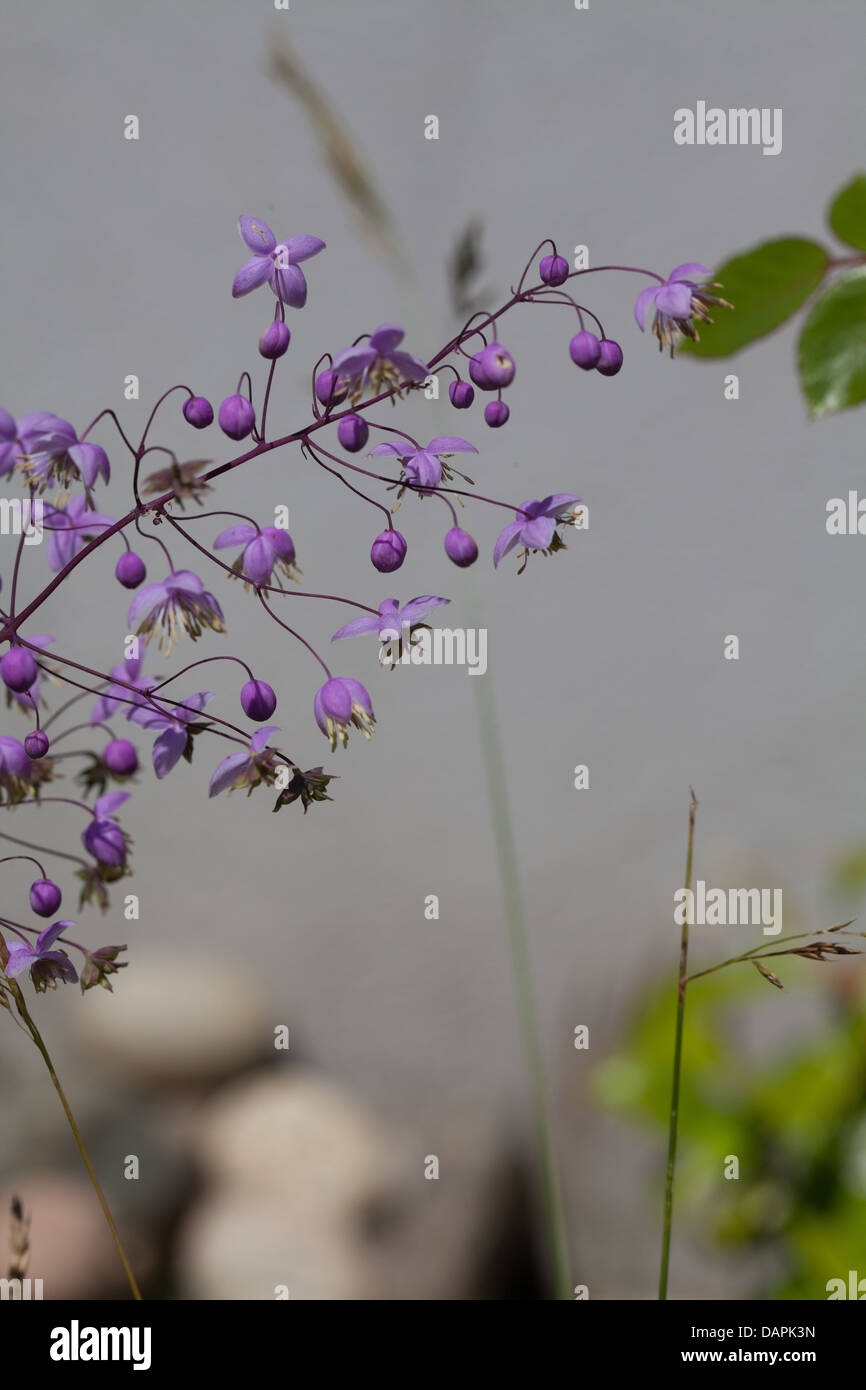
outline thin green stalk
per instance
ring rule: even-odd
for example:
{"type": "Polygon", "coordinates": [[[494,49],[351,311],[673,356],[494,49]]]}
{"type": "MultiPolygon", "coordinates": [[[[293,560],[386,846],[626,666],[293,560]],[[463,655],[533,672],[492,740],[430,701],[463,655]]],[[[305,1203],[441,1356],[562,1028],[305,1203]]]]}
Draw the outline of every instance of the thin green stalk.
{"type": "Polygon", "coordinates": [[[472,681],[475,688],[492,827],[503,893],[509,946],[520,1018],[521,1031],[530,1084],[544,1206],[556,1298],[569,1301],[572,1296],[571,1270],[566,1223],[552,1137],[529,949],[521,889],[517,867],[517,855],[502,754],[502,743],[494,697],[488,680],[472,681]]]}
{"type": "MultiPolygon", "coordinates": [[[[686,912],[682,932],[678,981],[677,1004],[669,1129],[668,1159],[665,1192],[664,1217],[658,1299],[664,1301],[667,1297],[668,1278],[678,1126],[682,1049],[684,1023],[689,933],[688,912],[686,912]]],[[[697,802],[693,791],[691,791],[685,877],[685,890],[691,888],[695,819],[697,802]]]]}
{"type": "Polygon", "coordinates": [[[46,1065],[99,1202],[121,1262],[134,1299],[141,1302],[141,1295],[107,1202],[92,1165],[76,1122],[46,1046],[38,1029],[28,1010],[22,991],[12,980],[4,984],[13,993],[18,1011],[27,1026],[28,1030],[46,1065]]]}

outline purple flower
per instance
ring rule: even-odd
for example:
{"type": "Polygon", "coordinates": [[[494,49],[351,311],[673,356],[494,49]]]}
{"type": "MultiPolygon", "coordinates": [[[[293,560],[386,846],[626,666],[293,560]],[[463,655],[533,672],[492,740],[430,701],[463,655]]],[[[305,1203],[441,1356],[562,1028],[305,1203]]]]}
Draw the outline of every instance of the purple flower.
{"type": "Polygon", "coordinates": [[[420,496],[429,496],[442,480],[443,476],[450,481],[455,470],[442,461],[457,452],[479,453],[477,448],[460,437],[452,436],[440,436],[431,440],[425,448],[415,448],[407,443],[399,444],[389,442],[377,444],[370,455],[391,455],[401,459],[403,467],[403,482],[412,486],[420,496]]]}
{"type": "Polygon", "coordinates": [[[329,679],[317,692],[314,698],[314,714],[319,727],[329,740],[333,752],[338,742],[346,747],[350,724],[359,729],[368,740],[372,736],[375,722],[369,694],[359,682],[351,678],[339,677],[329,679]]]}
{"type": "Polygon", "coordinates": [[[200,577],[189,571],[173,571],[160,583],[148,585],[137,593],[129,608],[128,621],[131,625],[141,619],[136,632],[148,643],[155,629],[160,629],[159,647],[168,655],[172,646],[185,632],[195,641],[206,628],[220,633],[224,633],[223,614],[215,597],[206,591],[200,577]]]}
{"type": "Polygon", "coordinates": [[[8,945],[8,959],[5,969],[7,976],[14,978],[20,975],[28,968],[37,991],[42,992],[48,987],[55,988],[57,979],[74,982],[78,979],[77,971],[65,952],[52,950],[53,944],[65,929],[76,926],[74,922],[60,920],[45,929],[37,936],[35,948],[26,942],[16,941],[8,945]]]}
{"type": "Polygon", "coordinates": [[[184,707],[166,707],[164,713],[143,705],[133,710],[129,719],[146,729],[160,731],[152,748],[152,761],[158,779],[165,777],[183,756],[190,758],[191,751],[190,744],[195,729],[190,727],[196,721],[204,706],[213,696],[212,692],[200,692],[183,701],[184,707]]]}
{"type": "Polygon", "coordinates": [[[110,869],[119,869],[124,866],[127,855],[127,839],[121,827],[111,813],[129,799],[129,792],[115,791],[100,796],[94,804],[94,816],[80,838],[85,848],[100,864],[110,869]]]}
{"type": "Polygon", "coordinates": [[[699,263],[684,263],[674,269],[663,284],[647,286],[638,296],[634,308],[635,317],[639,327],[644,331],[647,313],[651,305],[655,308],[651,331],[658,338],[660,351],[668,346],[672,357],[681,336],[698,341],[699,336],[694,320],[711,324],[708,309],[713,306],[731,307],[725,300],[706,292],[708,287],[698,285],[695,276],[705,277],[713,272],[699,263]]]}
{"type": "Polygon", "coordinates": [[[296,579],[295,550],[291,537],[285,529],[272,526],[258,528],[248,525],[236,525],[223,530],[213,542],[215,549],[238,545],[245,546],[242,554],[231,567],[256,587],[270,583],[274,568],[290,579],[296,579]]]}
{"type": "Polygon", "coordinates": [[[378,613],[364,615],[347,623],[332,636],[333,641],[377,631],[380,643],[401,638],[404,625],[411,631],[412,627],[435,608],[449,602],[446,598],[426,595],[417,597],[400,608],[397,599],[386,599],[379,606],[378,613]]]}
{"type": "Polygon", "coordinates": [[[25,450],[21,466],[29,481],[42,493],[50,483],[57,483],[65,494],[74,483],[82,481],[88,490],[93,487],[100,475],[107,484],[110,476],[110,467],[107,455],[100,445],[79,441],[72,424],[48,412],[38,412],[22,418],[17,424],[25,450]]]}
{"type": "Polygon", "coordinates": [[[107,527],[115,524],[115,518],[87,510],[87,497],[79,495],[69,500],[65,507],[47,507],[43,524],[48,533],[46,551],[49,568],[54,572],[60,571],[94,536],[107,527]]]}
{"type": "Polygon", "coordinates": [[[269,736],[279,731],[278,726],[266,726],[255,731],[251,738],[248,750],[228,755],[216,768],[210,780],[208,796],[212,797],[226,790],[230,791],[246,787],[249,795],[254,787],[263,782],[270,784],[274,782],[277,768],[277,760],[274,751],[266,748],[269,736]]]}
{"type": "Polygon", "coordinates": [[[141,691],[147,688],[147,682],[139,679],[142,663],[142,657],[131,657],[112,667],[110,674],[114,679],[107,689],[97,700],[92,710],[90,723],[94,724],[109,719],[116,711],[121,710],[131,713],[133,708],[125,703],[130,699],[139,703],[135,694],[116,682],[125,682],[134,686],[141,691]]]}
{"type": "Polygon", "coordinates": [[[398,348],[405,335],[403,329],[386,323],[380,326],[366,342],[346,349],[335,357],[332,370],[334,377],[348,378],[352,385],[353,397],[358,398],[368,383],[374,395],[405,382],[424,381],[428,374],[427,365],[419,358],[398,348]]]}
{"type": "Polygon", "coordinates": [[[563,548],[563,544],[555,534],[557,523],[570,521],[572,517],[564,517],[560,515],[567,506],[580,500],[575,494],[552,494],[541,500],[530,500],[524,503],[516,515],[516,519],[502,530],[496,542],[493,559],[495,565],[520,542],[527,550],[539,550],[545,552],[563,548]]]}
{"type": "Polygon", "coordinates": [[[325,248],[325,243],[315,236],[296,236],[278,244],[272,231],[265,223],[252,216],[240,216],[238,223],[239,232],[246,245],[255,254],[243,264],[233,280],[232,294],[235,298],[245,295],[267,281],[277,296],[285,303],[295,308],[302,308],[306,302],[307,283],[297,263],[315,255],[325,248]]]}

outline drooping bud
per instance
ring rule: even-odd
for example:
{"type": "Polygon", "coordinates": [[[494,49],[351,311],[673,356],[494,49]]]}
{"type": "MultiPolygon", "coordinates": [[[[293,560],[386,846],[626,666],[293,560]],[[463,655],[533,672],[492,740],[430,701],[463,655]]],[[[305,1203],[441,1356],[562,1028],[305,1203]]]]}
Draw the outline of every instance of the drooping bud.
{"type": "Polygon", "coordinates": [[[619,344],[613,340],[604,339],[601,344],[600,358],[597,367],[599,373],[606,376],[615,376],[620,370],[623,363],[623,353],[619,344]]]}
{"type": "Polygon", "coordinates": [[[464,409],[470,407],[474,400],[475,392],[473,386],[468,382],[454,380],[449,387],[449,395],[452,405],[458,409],[464,409]]]}
{"type": "Polygon", "coordinates": [[[375,568],[382,573],[390,573],[400,568],[405,558],[408,547],[405,537],[397,531],[389,528],[378,535],[373,542],[371,549],[371,560],[375,568]]]}
{"type": "Polygon", "coordinates": [[[283,320],[275,319],[260,337],[258,348],[260,355],[267,360],[275,360],[281,357],[286,352],[290,342],[291,335],[290,330],[283,320]]]}
{"type": "Polygon", "coordinates": [[[206,428],[213,422],[214,412],[211,404],[204,396],[194,396],[186,400],[183,406],[183,414],[188,423],[198,429],[206,428]]]}
{"type": "Polygon", "coordinates": [[[485,420],[488,426],[492,428],[497,428],[502,426],[508,421],[510,414],[509,408],[505,402],[497,400],[489,402],[485,408],[484,415],[485,420]]]}
{"type": "Polygon", "coordinates": [[[446,553],[454,564],[462,568],[467,567],[474,563],[478,555],[478,548],[474,539],[463,529],[455,526],[448,531],[444,539],[444,546],[446,553]]]}
{"type": "Polygon", "coordinates": [[[0,676],[8,689],[16,693],[22,693],[28,690],[37,679],[38,669],[35,661],[30,651],[19,645],[10,648],[0,661],[0,676]]]}
{"type": "Polygon", "coordinates": [[[47,735],[41,730],[34,730],[27,734],[24,740],[24,745],[25,751],[31,759],[38,759],[44,757],[48,751],[49,745],[49,741],[47,735]]]}
{"type": "Polygon", "coordinates": [[[349,389],[349,383],[347,378],[339,376],[331,369],[325,369],[317,376],[315,384],[315,393],[320,403],[326,407],[338,404],[346,399],[349,389]]]}
{"type": "Polygon", "coordinates": [[[32,884],[29,891],[29,900],[31,908],[37,915],[44,917],[51,917],[59,908],[62,898],[61,890],[54,882],[48,879],[42,878],[32,884]]]}
{"type": "Polygon", "coordinates": [[[134,744],[126,739],[121,738],[110,741],[106,746],[103,753],[103,760],[107,768],[117,776],[129,776],[137,770],[139,764],[137,751],[134,744]]]}
{"type": "Polygon", "coordinates": [[[131,551],[126,551],[120,557],[115,568],[115,576],[124,588],[135,589],[142,583],[146,576],[146,568],[142,559],[135,553],[131,551]]]}
{"type": "Polygon", "coordinates": [[[277,698],[273,688],[264,681],[253,679],[245,684],[241,690],[240,701],[245,714],[251,719],[257,722],[262,722],[270,717],[276,708],[277,698]]]}
{"type": "Polygon", "coordinates": [[[369,435],[369,428],[366,421],[362,416],[355,414],[342,416],[338,424],[338,439],[343,448],[350,452],[358,452],[366,445],[369,435]]]}
{"type": "Polygon", "coordinates": [[[244,396],[240,394],[235,394],[224,399],[220,405],[218,418],[220,427],[229,438],[238,441],[249,435],[255,423],[255,413],[251,402],[244,396]]]}
{"type": "Polygon", "coordinates": [[[542,281],[552,286],[559,286],[567,280],[569,273],[569,265],[566,259],[559,255],[545,255],[539,263],[539,274],[542,281]]]}
{"type": "Polygon", "coordinates": [[[588,331],[581,331],[572,337],[569,346],[570,355],[574,363],[585,370],[592,370],[597,366],[601,355],[601,342],[596,335],[588,331]]]}
{"type": "Polygon", "coordinates": [[[506,387],[513,381],[516,370],[514,360],[510,352],[499,343],[494,342],[483,349],[479,355],[481,369],[491,387],[498,389],[506,387]]]}

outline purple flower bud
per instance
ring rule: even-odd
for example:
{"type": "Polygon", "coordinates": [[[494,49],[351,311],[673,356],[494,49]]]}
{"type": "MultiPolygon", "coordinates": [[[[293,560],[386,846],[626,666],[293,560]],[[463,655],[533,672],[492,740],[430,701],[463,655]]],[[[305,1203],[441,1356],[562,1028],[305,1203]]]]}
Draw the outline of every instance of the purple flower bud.
{"type": "Polygon", "coordinates": [[[338,404],[347,398],[350,383],[346,377],[338,376],[332,369],[325,369],[317,376],[315,384],[315,394],[322,405],[327,406],[338,404]]]}
{"type": "Polygon", "coordinates": [[[481,370],[492,387],[499,389],[506,387],[513,381],[516,369],[513,358],[509,351],[496,341],[483,349],[479,355],[481,370]]]}
{"type": "Polygon", "coordinates": [[[449,387],[449,395],[452,405],[459,410],[470,407],[474,400],[475,392],[471,384],[467,382],[454,380],[449,387]]]}
{"type": "Polygon", "coordinates": [[[249,400],[242,395],[237,394],[225,398],[220,405],[218,418],[220,427],[229,438],[238,441],[249,435],[255,422],[255,412],[249,400]]]}
{"type": "Polygon", "coordinates": [[[545,283],[554,286],[559,286],[567,280],[569,273],[569,265],[566,259],[559,255],[545,255],[539,263],[539,272],[541,280],[545,283]]]}
{"type": "Polygon", "coordinates": [[[613,340],[606,339],[601,342],[600,357],[597,367],[599,373],[606,376],[614,376],[620,371],[623,361],[623,354],[620,345],[613,340]]]}
{"type": "Polygon", "coordinates": [[[375,568],[382,573],[390,573],[400,568],[404,561],[408,546],[405,537],[397,531],[392,529],[387,529],[379,534],[374,541],[371,548],[371,560],[375,568]]]}
{"type": "Polygon", "coordinates": [[[469,359],[469,373],[472,381],[479,389],[484,390],[494,389],[491,383],[488,379],[481,360],[481,354],[476,354],[469,359]]]}
{"type": "Polygon", "coordinates": [[[44,757],[48,750],[49,746],[49,741],[47,735],[41,730],[34,730],[27,734],[24,740],[24,745],[25,751],[31,759],[38,759],[44,757]]]}
{"type": "Polygon", "coordinates": [[[37,679],[38,671],[34,658],[26,648],[17,645],[10,648],[0,661],[0,676],[8,689],[16,693],[22,693],[28,690],[37,679]]]}
{"type": "Polygon", "coordinates": [[[289,346],[291,335],[290,330],[283,320],[275,319],[264,332],[259,341],[259,352],[262,357],[269,360],[275,360],[283,356],[289,346]]]}
{"type": "Polygon", "coordinates": [[[95,816],[82,834],[81,838],[85,848],[98,862],[112,868],[120,868],[126,861],[126,843],[124,834],[119,824],[110,818],[95,816]]]}
{"type": "Polygon", "coordinates": [[[44,878],[35,881],[31,886],[29,892],[29,898],[31,909],[41,917],[50,917],[58,910],[62,899],[61,889],[52,881],[44,878]]]}
{"type": "Polygon", "coordinates": [[[277,702],[277,697],[272,687],[264,681],[254,679],[246,683],[242,689],[240,698],[243,711],[250,719],[261,722],[269,718],[274,712],[277,702]]]}
{"type": "Polygon", "coordinates": [[[570,354],[573,362],[585,370],[592,370],[597,366],[601,355],[601,342],[596,335],[588,331],[581,331],[572,337],[569,347],[570,354]]]}
{"type": "Polygon", "coordinates": [[[205,428],[212,423],[214,416],[213,408],[210,402],[204,396],[193,396],[186,401],[183,406],[183,414],[188,423],[199,430],[205,428]]]}
{"type": "Polygon", "coordinates": [[[115,576],[126,589],[135,589],[142,583],[146,576],[146,568],[141,558],[132,551],[126,551],[119,559],[115,568],[115,576]]]}
{"type": "Polygon", "coordinates": [[[456,526],[449,530],[444,539],[444,546],[446,553],[453,563],[462,568],[467,567],[474,563],[478,555],[478,548],[474,539],[464,530],[456,526]]]}
{"type": "Polygon", "coordinates": [[[361,415],[351,414],[342,417],[338,424],[338,436],[340,444],[349,452],[356,452],[360,450],[366,445],[369,435],[369,428],[365,419],[361,415]]]}
{"type": "Polygon", "coordinates": [[[113,773],[119,776],[128,776],[134,773],[139,765],[137,751],[134,744],[127,739],[119,738],[109,742],[104,749],[103,760],[107,768],[113,773]]]}
{"type": "Polygon", "coordinates": [[[500,427],[506,423],[510,415],[509,407],[504,402],[496,400],[489,402],[485,408],[484,415],[485,420],[489,427],[494,428],[500,427]]]}

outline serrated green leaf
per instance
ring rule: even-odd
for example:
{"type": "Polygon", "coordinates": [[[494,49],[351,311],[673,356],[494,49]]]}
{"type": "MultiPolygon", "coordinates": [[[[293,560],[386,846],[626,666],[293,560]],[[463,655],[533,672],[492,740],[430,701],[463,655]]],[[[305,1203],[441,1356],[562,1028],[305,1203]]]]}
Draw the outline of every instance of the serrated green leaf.
{"type": "Polygon", "coordinates": [[[796,238],[784,238],[765,243],[728,261],[715,272],[713,278],[722,285],[720,295],[732,305],[732,309],[719,308],[713,312],[714,323],[700,327],[700,342],[685,341],[680,349],[680,353],[711,358],[731,355],[777,328],[793,315],[818,287],[827,270],[829,259],[827,251],[814,241],[796,238]]]}
{"type": "Polygon", "coordinates": [[[866,251],[866,175],[859,175],[836,196],[829,209],[828,216],[829,223],[836,236],[848,245],[862,251],[866,251]]]}
{"type": "Polygon", "coordinates": [[[801,385],[812,417],[818,417],[857,405],[866,399],[866,270],[850,273],[837,281],[824,293],[811,310],[802,331],[798,352],[801,385]]]}

